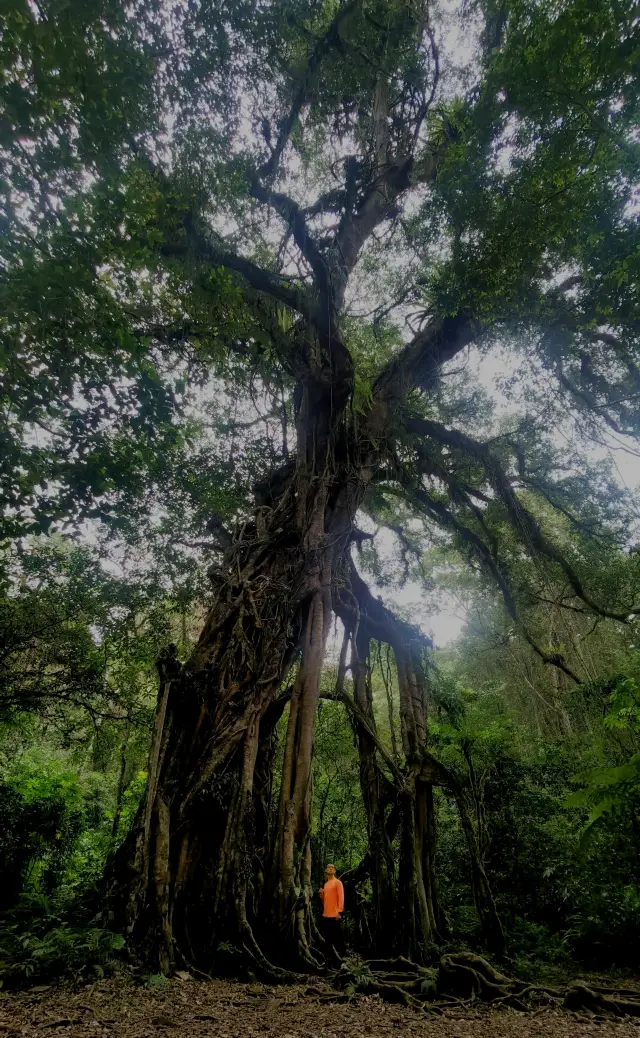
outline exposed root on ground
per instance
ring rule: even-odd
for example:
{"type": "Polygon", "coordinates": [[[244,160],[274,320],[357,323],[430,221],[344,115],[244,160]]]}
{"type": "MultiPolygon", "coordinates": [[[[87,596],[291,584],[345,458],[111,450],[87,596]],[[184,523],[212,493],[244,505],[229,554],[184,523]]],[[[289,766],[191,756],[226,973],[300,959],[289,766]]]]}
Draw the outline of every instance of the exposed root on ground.
{"type": "Polygon", "coordinates": [[[421,966],[405,958],[344,963],[333,982],[345,993],[337,998],[351,997],[357,993],[377,994],[387,1002],[397,1003],[422,1011],[439,1013],[456,1008],[465,1008],[474,1003],[483,1003],[495,1007],[505,1006],[529,1013],[548,1005],[574,1012],[640,1017],[640,991],[592,987],[579,980],[564,988],[531,983],[509,977],[495,968],[484,958],[469,952],[444,954],[436,967],[421,966]]]}
{"type": "MultiPolygon", "coordinates": [[[[589,1010],[597,1014],[607,1013],[616,1016],[629,1016],[640,1017],[640,992],[634,991],[614,991],[610,994],[603,993],[599,988],[591,988],[580,982],[576,982],[566,991],[563,1004],[565,1008],[572,1010],[589,1010]]],[[[611,988],[604,990],[611,992],[611,988]]]]}
{"type": "Polygon", "coordinates": [[[298,974],[274,965],[265,957],[251,933],[249,937],[246,933],[241,950],[248,961],[249,968],[265,983],[278,984],[297,983],[303,978],[298,974]]]}

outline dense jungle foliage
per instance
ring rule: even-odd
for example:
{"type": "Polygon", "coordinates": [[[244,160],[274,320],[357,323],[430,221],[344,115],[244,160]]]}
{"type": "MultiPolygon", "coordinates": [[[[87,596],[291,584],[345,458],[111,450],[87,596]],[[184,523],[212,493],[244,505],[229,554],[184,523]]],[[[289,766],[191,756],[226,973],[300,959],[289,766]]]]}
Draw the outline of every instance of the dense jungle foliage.
{"type": "Polygon", "coordinates": [[[8,0],[0,13],[0,506],[0,976],[9,986],[66,972],[95,977],[121,958],[154,981],[177,966],[285,978],[288,970],[319,968],[326,954],[317,923],[323,866],[333,860],[346,887],[346,943],[359,955],[398,953],[428,964],[439,948],[467,947],[506,957],[519,974],[634,966],[640,931],[640,568],[637,495],[640,424],[639,17],[633,0],[188,0],[8,0]]]}

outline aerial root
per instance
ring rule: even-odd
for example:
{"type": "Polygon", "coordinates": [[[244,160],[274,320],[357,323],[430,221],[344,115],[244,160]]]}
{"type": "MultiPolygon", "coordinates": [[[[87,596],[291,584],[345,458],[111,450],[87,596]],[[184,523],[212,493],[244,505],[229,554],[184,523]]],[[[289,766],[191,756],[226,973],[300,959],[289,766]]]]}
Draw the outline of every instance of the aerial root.
{"type": "Polygon", "coordinates": [[[580,1011],[617,1016],[640,1017],[640,991],[628,991],[609,988],[599,989],[578,981],[565,988],[534,984],[506,976],[481,956],[466,952],[442,955],[436,970],[421,966],[401,957],[389,960],[373,960],[353,966],[347,964],[335,975],[334,982],[351,997],[354,993],[377,994],[386,1001],[425,1011],[438,1013],[483,1004],[493,1007],[508,1007],[523,1012],[541,1012],[547,1004],[575,1012],[580,1011]]]}
{"type": "Polygon", "coordinates": [[[242,950],[251,963],[253,968],[261,979],[268,983],[277,984],[294,983],[302,980],[301,976],[293,972],[274,965],[268,960],[259,947],[249,923],[245,921],[243,928],[243,939],[242,950]]]}

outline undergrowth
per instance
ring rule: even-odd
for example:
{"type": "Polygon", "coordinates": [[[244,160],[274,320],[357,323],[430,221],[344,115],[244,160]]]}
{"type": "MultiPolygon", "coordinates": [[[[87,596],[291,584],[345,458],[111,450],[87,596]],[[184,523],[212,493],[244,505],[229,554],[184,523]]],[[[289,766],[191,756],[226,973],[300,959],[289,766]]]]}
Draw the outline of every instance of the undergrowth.
{"type": "Polygon", "coordinates": [[[86,980],[99,979],[112,970],[125,949],[125,941],[122,935],[80,920],[72,922],[56,913],[56,905],[43,897],[23,896],[17,906],[0,917],[0,981],[5,988],[15,988],[41,981],[50,981],[61,976],[86,980]]]}

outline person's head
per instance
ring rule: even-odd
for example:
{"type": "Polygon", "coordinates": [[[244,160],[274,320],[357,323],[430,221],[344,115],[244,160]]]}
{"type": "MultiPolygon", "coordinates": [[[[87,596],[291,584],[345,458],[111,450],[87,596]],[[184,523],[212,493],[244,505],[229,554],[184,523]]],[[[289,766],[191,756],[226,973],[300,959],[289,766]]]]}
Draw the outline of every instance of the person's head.
{"type": "Polygon", "coordinates": [[[328,879],[335,877],[336,873],[336,868],[334,864],[329,864],[325,866],[325,874],[328,879]]]}

